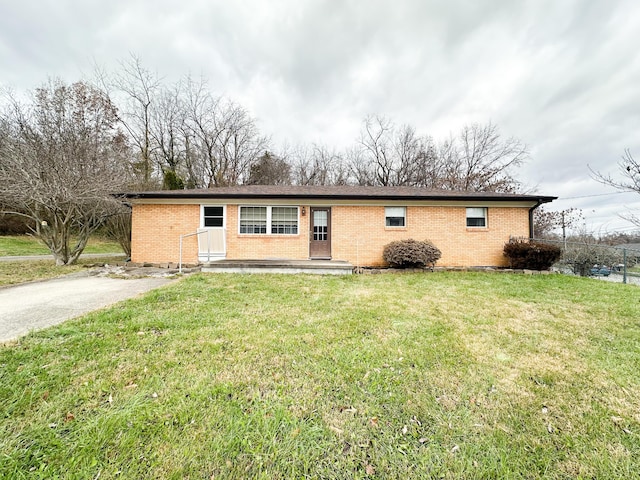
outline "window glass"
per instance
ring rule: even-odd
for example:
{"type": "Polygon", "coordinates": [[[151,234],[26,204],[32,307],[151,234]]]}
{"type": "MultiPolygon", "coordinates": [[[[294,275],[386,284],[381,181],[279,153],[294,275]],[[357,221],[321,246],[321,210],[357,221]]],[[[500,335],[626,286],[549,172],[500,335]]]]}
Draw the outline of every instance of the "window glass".
{"type": "Polygon", "coordinates": [[[487,227],[487,208],[470,207],[466,209],[466,223],[467,227],[487,227]]]}
{"type": "Polygon", "coordinates": [[[240,233],[251,234],[263,234],[267,233],[267,207],[240,207],[240,233]]]}
{"type": "Polygon", "coordinates": [[[220,206],[204,206],[203,225],[205,227],[223,227],[224,219],[224,207],[220,206]]]}
{"type": "Polygon", "coordinates": [[[404,227],[406,224],[406,207],[385,207],[385,225],[388,227],[404,227]]]}
{"type": "Polygon", "coordinates": [[[325,210],[313,210],[313,241],[328,241],[328,212],[325,210]]]}
{"type": "Polygon", "coordinates": [[[271,222],[271,234],[298,234],[298,211],[297,207],[272,207],[271,222]]]}
{"type": "Polygon", "coordinates": [[[298,207],[292,207],[240,206],[240,234],[288,234],[293,235],[298,234],[298,207]]]}

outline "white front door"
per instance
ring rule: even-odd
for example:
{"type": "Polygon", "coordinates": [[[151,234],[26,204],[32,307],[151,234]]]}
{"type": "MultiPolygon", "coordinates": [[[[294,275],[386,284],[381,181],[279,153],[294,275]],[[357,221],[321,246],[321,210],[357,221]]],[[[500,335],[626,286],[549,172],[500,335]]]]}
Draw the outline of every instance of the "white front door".
{"type": "Polygon", "coordinates": [[[226,210],[224,206],[214,205],[203,205],[201,208],[201,228],[198,229],[198,247],[199,261],[204,262],[225,258],[226,254],[226,210]]]}

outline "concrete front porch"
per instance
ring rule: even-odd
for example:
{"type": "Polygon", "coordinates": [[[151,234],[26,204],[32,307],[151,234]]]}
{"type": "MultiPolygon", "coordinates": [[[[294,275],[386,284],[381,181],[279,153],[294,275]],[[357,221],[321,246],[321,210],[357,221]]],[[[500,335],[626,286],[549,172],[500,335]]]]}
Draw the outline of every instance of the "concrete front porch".
{"type": "Polygon", "coordinates": [[[279,259],[255,260],[240,260],[226,259],[203,264],[201,268],[201,272],[226,273],[282,273],[293,274],[300,273],[330,275],[344,275],[353,273],[353,266],[350,262],[335,260],[301,260],[279,259]]]}

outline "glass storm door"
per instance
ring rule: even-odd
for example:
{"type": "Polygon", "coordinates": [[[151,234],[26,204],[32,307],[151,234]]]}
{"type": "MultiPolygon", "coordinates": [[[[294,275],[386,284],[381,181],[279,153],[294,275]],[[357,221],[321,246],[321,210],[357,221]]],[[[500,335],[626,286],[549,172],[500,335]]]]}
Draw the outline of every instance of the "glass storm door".
{"type": "Polygon", "coordinates": [[[327,207],[320,208],[312,207],[310,210],[310,249],[309,256],[313,259],[331,259],[331,209],[327,207]]]}

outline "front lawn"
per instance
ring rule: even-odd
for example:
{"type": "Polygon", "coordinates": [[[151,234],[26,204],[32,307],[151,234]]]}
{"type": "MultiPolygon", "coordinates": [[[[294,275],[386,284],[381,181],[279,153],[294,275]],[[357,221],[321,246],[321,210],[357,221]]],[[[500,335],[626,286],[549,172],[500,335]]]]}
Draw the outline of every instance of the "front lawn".
{"type": "MultiPolygon", "coordinates": [[[[47,255],[51,254],[49,250],[39,239],[29,235],[22,235],[18,236],[0,236],[0,256],[47,255]]],[[[93,254],[114,253],[122,253],[122,249],[116,241],[100,237],[91,237],[83,253],[93,254]]]]}
{"type": "Polygon", "coordinates": [[[371,478],[394,479],[421,478],[637,478],[640,474],[640,291],[638,287],[563,276],[526,276],[472,273],[340,276],[198,274],[114,307],[26,337],[18,343],[0,348],[0,478],[175,478],[208,479],[371,478]]]}
{"type": "Polygon", "coordinates": [[[89,266],[99,263],[107,263],[119,260],[124,260],[124,253],[121,258],[108,257],[100,258],[86,258],[80,257],[75,265],[57,266],[53,258],[45,260],[11,261],[0,261],[0,287],[33,281],[50,279],[59,277],[84,270],[89,266]]]}

